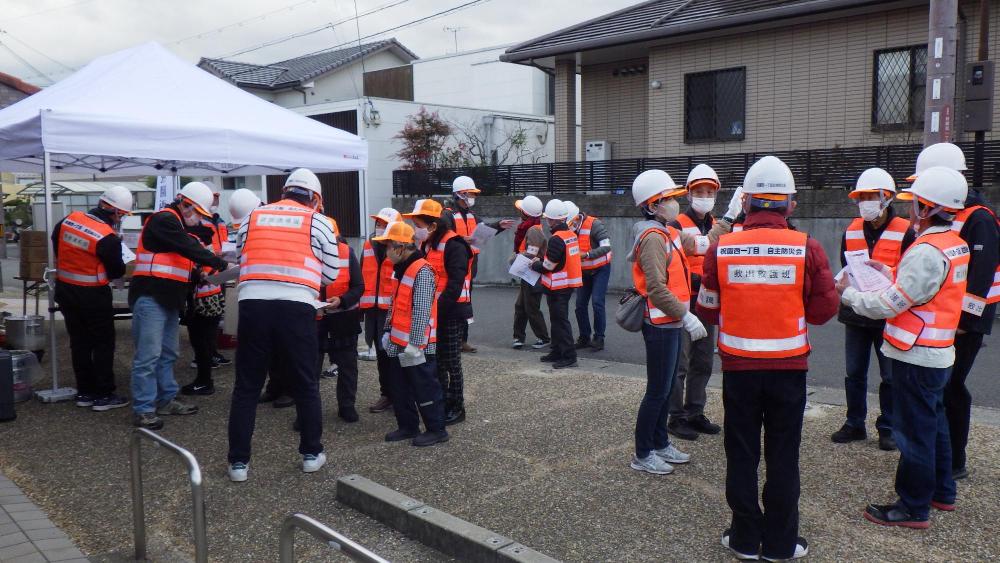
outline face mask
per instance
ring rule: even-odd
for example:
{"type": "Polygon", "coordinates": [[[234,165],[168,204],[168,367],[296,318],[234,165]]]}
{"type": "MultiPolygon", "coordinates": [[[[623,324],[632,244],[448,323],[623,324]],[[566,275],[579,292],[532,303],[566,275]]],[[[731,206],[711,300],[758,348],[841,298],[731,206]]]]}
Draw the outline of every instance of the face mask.
{"type": "Polygon", "coordinates": [[[656,209],[656,216],[666,223],[669,223],[675,220],[678,215],[680,210],[678,201],[674,198],[673,198],[660,202],[656,209]]]}
{"type": "Polygon", "coordinates": [[[182,207],[182,215],[185,226],[192,227],[198,225],[200,221],[197,214],[194,210],[190,208],[185,212],[182,207]]]}
{"type": "Polygon", "coordinates": [[[467,197],[465,200],[466,204],[471,208],[475,205],[476,198],[474,197],[467,197]]]}
{"type": "Polygon", "coordinates": [[[883,210],[881,202],[877,201],[860,201],[858,204],[860,215],[865,221],[874,221],[880,216],[883,210]]]}
{"type": "Polygon", "coordinates": [[[385,227],[376,226],[374,230],[376,236],[381,236],[383,235],[385,231],[385,227]]]}
{"type": "Polygon", "coordinates": [[[420,241],[424,241],[428,239],[430,233],[427,228],[421,227],[417,227],[414,232],[414,236],[415,240],[420,241]]]}
{"type": "Polygon", "coordinates": [[[698,213],[704,214],[713,211],[715,204],[715,197],[709,198],[692,198],[691,203],[692,209],[698,213]]]}

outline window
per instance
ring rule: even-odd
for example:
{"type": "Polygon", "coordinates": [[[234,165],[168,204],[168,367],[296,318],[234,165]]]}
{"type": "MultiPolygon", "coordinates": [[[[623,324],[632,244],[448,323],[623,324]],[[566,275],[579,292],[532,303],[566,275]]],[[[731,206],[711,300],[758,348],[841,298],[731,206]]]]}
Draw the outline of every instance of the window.
{"type": "Polygon", "coordinates": [[[746,72],[746,68],[736,68],[685,75],[685,142],[728,141],[739,141],[745,138],[746,72]]]}
{"type": "Polygon", "coordinates": [[[909,47],[877,51],[874,56],[872,128],[876,131],[885,131],[911,129],[919,129],[923,128],[925,105],[927,58],[927,45],[909,47]]]}
{"type": "Polygon", "coordinates": [[[246,187],[246,178],[241,176],[236,177],[226,176],[222,176],[222,186],[224,190],[232,190],[241,189],[246,187]]]}

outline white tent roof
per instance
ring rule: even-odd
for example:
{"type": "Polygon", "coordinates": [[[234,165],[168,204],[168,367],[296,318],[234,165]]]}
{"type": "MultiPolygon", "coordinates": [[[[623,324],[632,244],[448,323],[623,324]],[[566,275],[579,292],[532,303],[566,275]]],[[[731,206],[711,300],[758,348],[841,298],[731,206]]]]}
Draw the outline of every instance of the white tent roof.
{"type": "MultiPolygon", "coordinates": [[[[134,193],[146,192],[155,193],[155,189],[147,186],[144,182],[86,181],[53,181],[51,185],[52,195],[89,195],[102,194],[109,188],[115,186],[122,186],[134,193]]],[[[37,182],[29,185],[19,192],[19,195],[44,195],[44,183],[37,182]]]]}
{"type": "Polygon", "coordinates": [[[234,175],[280,174],[301,166],[318,172],[360,170],[367,167],[367,143],[357,136],[297,114],[256,97],[184,61],[156,43],[148,43],[96,59],[66,79],[0,111],[0,169],[8,171],[37,171],[42,165],[43,152],[50,152],[53,172],[83,172],[106,176],[169,175],[174,167],[178,173],[193,174],[230,173],[234,175]]]}

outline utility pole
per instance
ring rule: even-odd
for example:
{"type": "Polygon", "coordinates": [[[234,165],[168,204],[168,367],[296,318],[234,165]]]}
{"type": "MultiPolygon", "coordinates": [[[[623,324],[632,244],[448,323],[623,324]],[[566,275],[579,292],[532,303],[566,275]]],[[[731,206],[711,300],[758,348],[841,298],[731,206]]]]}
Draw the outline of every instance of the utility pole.
{"type": "Polygon", "coordinates": [[[454,27],[444,26],[444,31],[452,33],[454,37],[454,41],[455,53],[458,53],[458,47],[457,36],[458,32],[462,30],[462,27],[454,27]]]}
{"type": "Polygon", "coordinates": [[[930,0],[925,123],[924,128],[924,146],[942,142],[949,142],[953,141],[954,117],[954,99],[956,87],[958,2],[957,0],[930,0]]]}

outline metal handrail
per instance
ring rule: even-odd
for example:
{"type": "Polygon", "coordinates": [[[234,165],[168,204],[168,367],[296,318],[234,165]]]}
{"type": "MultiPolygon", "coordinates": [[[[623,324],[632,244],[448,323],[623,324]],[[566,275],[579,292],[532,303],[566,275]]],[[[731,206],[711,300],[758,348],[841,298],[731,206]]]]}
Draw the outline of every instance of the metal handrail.
{"type": "Polygon", "coordinates": [[[130,442],[131,487],[133,506],[135,557],[136,561],[145,561],[147,554],[147,540],[146,536],[141,463],[141,440],[145,438],[151,440],[155,445],[162,446],[168,451],[178,456],[186,466],[191,484],[194,540],[195,540],[195,559],[197,563],[205,563],[208,559],[207,536],[205,515],[204,494],[202,486],[202,475],[199,463],[192,453],[146,428],[136,428],[131,435],[130,442]]]}
{"type": "Polygon", "coordinates": [[[282,524],[280,534],[280,563],[292,563],[294,559],[294,537],[296,528],[303,530],[354,560],[366,563],[389,563],[388,561],[318,521],[306,515],[299,513],[295,513],[285,518],[282,524]]]}

